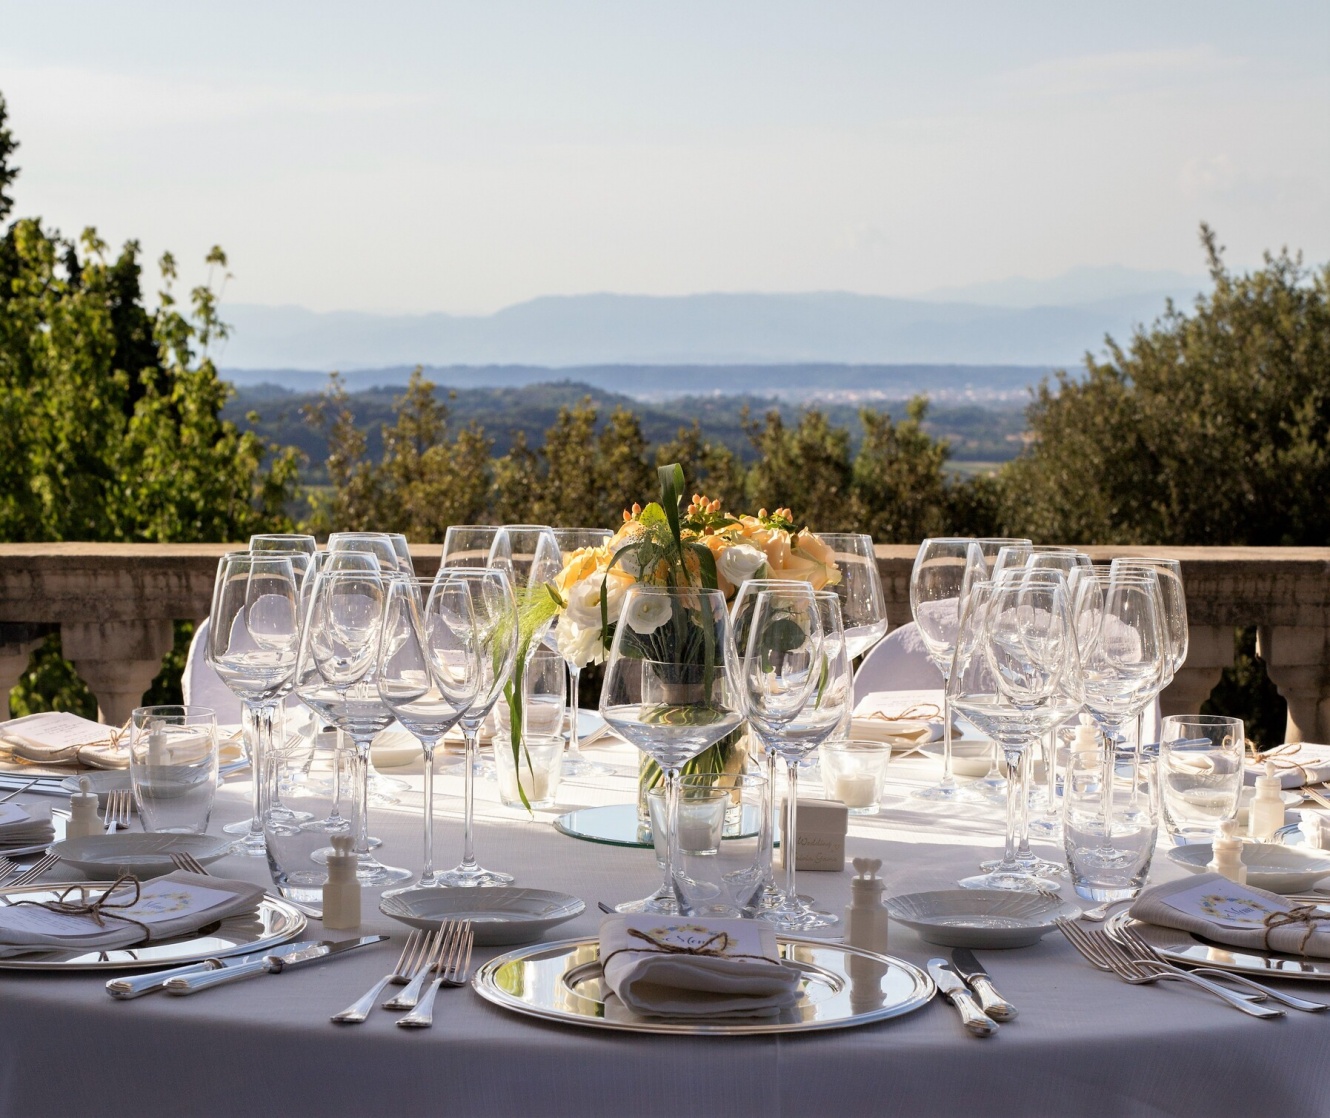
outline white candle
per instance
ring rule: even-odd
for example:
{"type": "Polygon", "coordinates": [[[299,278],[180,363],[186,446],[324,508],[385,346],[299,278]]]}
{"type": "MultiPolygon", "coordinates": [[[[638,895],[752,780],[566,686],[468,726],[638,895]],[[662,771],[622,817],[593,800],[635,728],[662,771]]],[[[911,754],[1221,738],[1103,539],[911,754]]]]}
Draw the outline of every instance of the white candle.
{"type": "Polygon", "coordinates": [[[870,773],[852,773],[836,776],[834,786],[834,797],[849,808],[869,807],[875,802],[877,779],[870,773]]]}

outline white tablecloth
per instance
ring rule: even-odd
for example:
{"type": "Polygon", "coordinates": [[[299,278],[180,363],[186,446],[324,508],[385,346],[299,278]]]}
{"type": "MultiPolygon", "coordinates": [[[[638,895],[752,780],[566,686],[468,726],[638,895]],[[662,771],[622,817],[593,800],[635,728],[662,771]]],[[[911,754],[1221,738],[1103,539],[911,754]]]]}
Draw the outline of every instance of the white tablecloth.
{"type": "MultiPolygon", "coordinates": [[[[1089,968],[1056,933],[1028,950],[980,953],[1004,994],[1020,1008],[1020,1017],[989,1041],[969,1038],[950,1006],[938,1001],[907,1017],[851,1030],[787,1037],[690,1039],[581,1030],[510,1015],[467,990],[441,991],[433,1030],[398,1030],[394,1014],[378,1010],[364,1026],[337,1027],[327,1021],[392,967],[404,929],[380,914],[373,893],[366,895],[364,932],[387,932],[395,939],[330,964],[258,979],[187,998],[157,996],[117,1002],[103,992],[104,976],[0,972],[0,1115],[266,1116],[421,1115],[723,1116],[1008,1114],[1022,1116],[1108,1115],[1293,1116],[1330,1114],[1330,1016],[1293,1013],[1275,1022],[1252,1020],[1179,983],[1136,988],[1089,968]]],[[[596,934],[598,901],[643,896],[657,879],[653,852],[575,841],[552,829],[553,810],[531,818],[498,805],[494,784],[480,784],[478,851],[483,864],[514,872],[519,883],[583,896],[588,911],[556,931],[559,937],[596,934]]],[[[1001,845],[998,810],[940,809],[906,797],[908,788],[936,776],[934,762],[914,760],[893,765],[892,799],[877,818],[852,818],[848,855],[880,857],[890,893],[949,886],[1001,845]]],[[[632,799],[637,755],[620,743],[588,751],[619,766],[617,776],[597,785],[565,781],[558,809],[632,799]]],[[[371,814],[386,860],[418,866],[419,794],[371,814]]],[[[444,777],[436,837],[440,866],[452,865],[460,842],[460,778],[444,777]]],[[[839,909],[847,902],[850,874],[803,874],[800,889],[839,909]]],[[[918,964],[943,952],[894,925],[891,951],[918,964]]],[[[244,816],[248,789],[243,777],[222,791],[214,825],[244,816]]],[[[214,871],[260,881],[268,871],[261,860],[227,858],[214,871]]],[[[1177,873],[1160,855],[1156,875],[1177,873]]],[[[1330,993],[1303,984],[1307,996],[1330,993]]],[[[478,961],[502,949],[477,950],[478,961]]]]}

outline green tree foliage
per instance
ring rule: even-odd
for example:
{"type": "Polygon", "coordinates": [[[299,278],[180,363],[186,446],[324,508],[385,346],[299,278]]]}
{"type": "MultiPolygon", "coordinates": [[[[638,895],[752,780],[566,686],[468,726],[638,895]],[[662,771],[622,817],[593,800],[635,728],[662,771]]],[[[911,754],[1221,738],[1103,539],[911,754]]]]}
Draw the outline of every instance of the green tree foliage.
{"type": "Polygon", "coordinates": [[[949,501],[943,470],[948,456],[948,444],[933,439],[921,429],[927,410],[927,400],[917,397],[909,403],[906,418],[894,424],[890,415],[865,409],[859,414],[865,435],[853,465],[851,481],[854,495],[852,518],[858,530],[871,534],[875,540],[886,543],[904,543],[942,534],[946,526],[949,501]]]}
{"type": "Polygon", "coordinates": [[[851,489],[853,471],[848,430],[832,426],[820,410],[811,409],[803,413],[793,430],[787,426],[778,412],[768,412],[763,423],[752,422],[747,430],[759,456],[748,477],[750,504],[769,509],[789,507],[803,523],[814,523],[824,531],[852,530],[854,504],[851,489]]]}
{"type": "Polygon", "coordinates": [[[19,171],[18,167],[12,165],[12,156],[18,145],[7,125],[7,107],[3,94],[0,94],[0,221],[4,221],[12,210],[13,199],[8,191],[19,171]]]}

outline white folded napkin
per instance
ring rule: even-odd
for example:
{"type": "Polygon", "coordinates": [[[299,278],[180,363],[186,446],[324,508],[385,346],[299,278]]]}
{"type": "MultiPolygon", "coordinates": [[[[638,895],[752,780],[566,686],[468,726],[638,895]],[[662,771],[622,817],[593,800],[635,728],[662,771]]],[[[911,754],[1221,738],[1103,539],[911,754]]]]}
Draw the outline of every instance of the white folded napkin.
{"type": "Polygon", "coordinates": [[[0,804],[0,855],[9,847],[26,847],[51,842],[54,838],[54,831],[51,820],[51,807],[49,803],[33,804],[18,804],[11,801],[0,804]]]}
{"type": "Polygon", "coordinates": [[[1305,838],[1307,845],[1313,848],[1322,849],[1330,848],[1330,819],[1318,812],[1310,810],[1303,810],[1297,812],[1299,829],[1305,838]]]}
{"type": "Polygon", "coordinates": [[[797,1004],[802,996],[799,971],[780,962],[774,929],[765,923],[735,919],[694,920],[684,917],[608,916],[600,926],[600,957],[607,985],[632,1012],[641,1015],[697,1018],[714,1016],[769,1017],[797,1004]]]}
{"type": "Polygon", "coordinates": [[[1282,788],[1288,789],[1330,780],[1330,745],[1303,743],[1286,744],[1260,754],[1256,762],[1249,761],[1244,770],[1244,783],[1253,784],[1258,776],[1264,775],[1266,761],[1275,762],[1282,788]]]}
{"type": "Polygon", "coordinates": [[[40,713],[0,723],[0,737],[11,749],[14,755],[42,764],[83,764],[99,768],[128,766],[128,750],[122,746],[117,751],[119,732],[117,728],[83,718],[68,712],[53,711],[40,713]]]}
{"type": "Polygon", "coordinates": [[[943,738],[942,709],[942,691],[910,691],[872,692],[860,699],[852,712],[851,735],[853,739],[920,745],[943,738]]]}
{"type": "Polygon", "coordinates": [[[1283,896],[1247,885],[1238,885],[1217,874],[1209,873],[1155,885],[1143,891],[1130,908],[1131,917],[1148,923],[1189,931],[1221,944],[1305,956],[1330,957],[1330,915],[1321,916],[1315,906],[1297,904],[1283,896]]]}
{"type": "Polygon", "coordinates": [[[263,887],[240,881],[177,871],[142,884],[127,877],[112,892],[105,886],[70,885],[60,901],[42,906],[14,901],[0,908],[0,957],[50,950],[112,950],[185,935],[211,923],[255,909],[264,892],[263,887]]]}

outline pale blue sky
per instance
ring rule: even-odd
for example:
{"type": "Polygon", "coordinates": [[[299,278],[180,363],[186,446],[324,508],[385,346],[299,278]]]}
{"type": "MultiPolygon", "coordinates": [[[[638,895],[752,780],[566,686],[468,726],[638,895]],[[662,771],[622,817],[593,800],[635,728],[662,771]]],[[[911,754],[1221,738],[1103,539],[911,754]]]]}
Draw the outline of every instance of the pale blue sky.
{"type": "Polygon", "coordinates": [[[70,233],[92,223],[112,242],[138,236],[152,257],[168,246],[187,262],[219,242],[232,257],[231,301],[377,311],[487,311],[541,294],[844,290],[892,295],[1104,264],[1199,273],[1198,221],[1215,224],[1236,265],[1256,264],[1263,249],[1287,243],[1324,262],[1330,252],[1330,4],[1316,3],[1049,3],[555,2],[224,4],[0,0],[0,83],[19,142],[18,212],[40,215],[70,233]]]}

